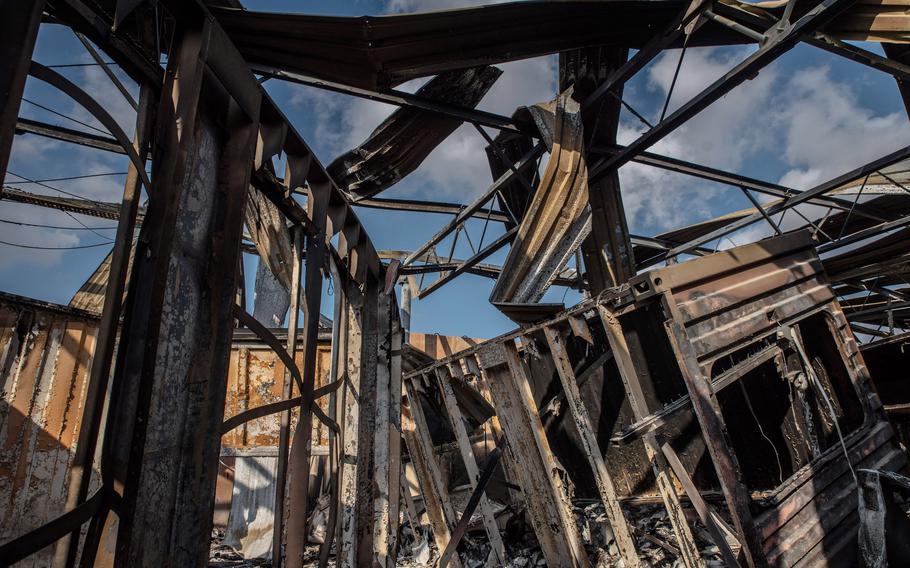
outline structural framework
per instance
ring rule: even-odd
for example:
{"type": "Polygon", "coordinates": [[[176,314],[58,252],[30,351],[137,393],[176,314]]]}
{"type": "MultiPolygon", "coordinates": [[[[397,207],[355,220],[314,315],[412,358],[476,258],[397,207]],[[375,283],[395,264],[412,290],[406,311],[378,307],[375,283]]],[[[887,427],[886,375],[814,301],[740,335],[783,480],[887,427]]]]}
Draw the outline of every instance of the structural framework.
{"type": "Polygon", "coordinates": [[[910,312],[910,145],[803,191],[652,152],[655,145],[801,42],[890,75],[910,112],[910,0],[676,0],[528,1],[418,14],[354,18],[252,12],[235,0],[4,0],[0,5],[0,178],[5,178],[14,140],[35,135],[121,156],[130,166],[120,204],[34,193],[3,184],[0,200],[118,221],[113,248],[66,307],[2,293],[0,302],[0,566],[203,566],[211,561],[213,527],[226,548],[282,566],[550,566],[889,566],[910,565],[908,457],[910,394],[905,380],[910,312]],[[619,169],[631,162],[727,185],[754,207],[656,235],[630,235],[620,189],[619,169]],[[398,107],[359,145],[324,166],[262,85],[266,80],[296,83],[398,107]],[[691,99],[652,123],[623,99],[623,86],[666,50],[725,45],[753,45],[749,55],[691,99]],[[485,139],[491,183],[468,204],[383,198],[465,122],[485,139]],[[410,332],[411,304],[470,273],[493,280],[489,302],[517,324],[516,330],[494,339],[449,338],[410,332]],[[130,138],[93,94],[32,57],[41,26],[68,27],[135,110],[135,134],[130,138]],[[559,88],[552,100],[502,116],[475,108],[503,73],[495,64],[559,53],[559,88]],[[378,251],[355,212],[361,207],[452,216],[427,243],[408,251],[378,251]],[[26,79],[60,90],[104,126],[105,134],[19,117],[26,79]],[[717,250],[722,238],[760,223],[774,236],[731,249],[717,250]],[[551,286],[574,287],[584,299],[573,307],[541,301],[551,286]],[[646,126],[631,143],[616,143],[623,108],[646,126]],[[258,256],[254,298],[246,298],[244,254],[258,256]],[[110,69],[116,64],[140,87],[137,100],[110,69]],[[417,77],[429,79],[415,94],[395,88],[417,77]],[[474,251],[468,259],[453,257],[459,237],[474,251]],[[334,306],[320,305],[330,284],[334,306]]]}

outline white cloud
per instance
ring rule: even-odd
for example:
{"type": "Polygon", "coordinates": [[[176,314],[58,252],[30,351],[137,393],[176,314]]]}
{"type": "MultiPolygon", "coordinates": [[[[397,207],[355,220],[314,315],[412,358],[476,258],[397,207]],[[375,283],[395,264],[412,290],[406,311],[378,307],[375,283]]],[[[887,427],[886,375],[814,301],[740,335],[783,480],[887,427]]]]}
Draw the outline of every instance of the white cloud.
{"type": "Polygon", "coordinates": [[[511,0],[389,0],[386,5],[386,12],[391,13],[404,13],[423,12],[476,6],[494,4],[505,2],[511,0]]]}
{"type": "MultiPolygon", "coordinates": [[[[910,143],[910,125],[903,110],[893,113],[881,113],[864,106],[852,86],[832,76],[828,67],[816,66],[783,75],[779,66],[772,65],[762,71],[758,77],[739,86],[670,135],[653,146],[651,151],[734,172],[756,165],[755,160],[767,160],[770,171],[779,171],[781,164],[791,168],[780,177],[779,183],[799,189],[807,189],[910,143]]],[[[659,230],[667,230],[707,218],[717,213],[718,203],[724,203],[725,211],[748,206],[743,197],[735,195],[736,189],[633,164],[621,168],[621,175],[626,211],[633,229],[644,225],[659,230]],[[730,196],[721,202],[716,199],[722,195],[730,196]]],[[[689,100],[748,54],[749,48],[703,48],[688,49],[668,112],[689,100]]],[[[647,71],[647,94],[657,95],[657,114],[672,80],[679,51],[664,53],[647,71]]],[[[620,143],[629,143],[646,130],[636,119],[621,124],[620,143]]],[[[735,236],[737,243],[769,234],[765,226],[735,236]]],[[[642,102],[643,98],[627,92],[626,98],[633,106],[642,102]]],[[[784,224],[800,224],[798,215],[790,214],[784,224]]],[[[819,213],[810,208],[805,213],[819,213]]]]}
{"type": "Polygon", "coordinates": [[[784,130],[782,159],[793,168],[781,177],[781,183],[799,189],[808,189],[833,177],[869,162],[910,143],[910,124],[904,111],[881,115],[861,105],[855,92],[847,85],[833,80],[829,67],[818,67],[793,75],[786,84],[786,96],[777,101],[771,114],[776,127],[784,130]]]}
{"type": "MultiPolygon", "coordinates": [[[[11,243],[50,247],[68,247],[80,245],[80,239],[75,233],[70,231],[21,226],[3,222],[0,226],[0,240],[11,243]]],[[[52,266],[58,264],[65,251],[59,250],[34,250],[15,247],[0,243],[0,269],[9,269],[15,266],[20,269],[26,266],[52,266]]],[[[78,226],[75,222],[56,211],[24,205],[3,202],[1,217],[5,220],[59,226],[78,226]]]]}
{"type": "MultiPolygon", "coordinates": [[[[749,154],[770,144],[770,132],[761,128],[748,128],[756,110],[770,98],[778,74],[770,68],[755,79],[740,86],[652,147],[649,151],[685,160],[730,170],[738,169],[749,154]]],[[[644,226],[666,230],[709,217],[711,200],[730,190],[726,187],[646,166],[630,163],[619,170],[625,207],[632,231],[639,230],[644,226]]],[[[726,72],[747,55],[750,48],[690,48],[685,55],[668,110],[668,115],[726,72]]],[[[659,101],[653,117],[656,122],[670,87],[679,57],[679,50],[672,50],[661,55],[646,72],[646,94],[659,101]]],[[[632,117],[621,124],[618,136],[619,143],[627,144],[639,137],[648,128],[632,117]]],[[[627,92],[626,99],[634,106],[638,106],[643,98],[627,92]]]]}

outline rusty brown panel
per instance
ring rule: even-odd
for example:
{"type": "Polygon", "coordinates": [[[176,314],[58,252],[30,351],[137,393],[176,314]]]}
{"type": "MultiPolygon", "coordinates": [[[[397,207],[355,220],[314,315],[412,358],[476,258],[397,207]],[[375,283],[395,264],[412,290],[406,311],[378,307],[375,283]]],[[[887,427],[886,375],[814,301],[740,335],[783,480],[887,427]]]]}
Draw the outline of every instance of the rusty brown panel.
{"type": "MultiPolygon", "coordinates": [[[[227,380],[227,392],[225,406],[225,420],[247,409],[282,400],[284,366],[272,350],[264,347],[234,345],[231,351],[227,380]]],[[[280,413],[252,420],[222,436],[222,446],[229,448],[277,447],[280,427],[280,413]]],[[[320,342],[317,351],[317,361],[315,389],[326,385],[329,378],[331,348],[328,342],[320,342]]],[[[328,445],[328,430],[317,418],[313,418],[313,445],[328,445]]],[[[291,428],[295,426],[300,411],[296,409],[291,411],[291,428]]],[[[328,413],[328,396],[318,399],[319,405],[328,413]]],[[[302,365],[303,352],[297,352],[297,366],[302,365]]]]}
{"type": "MultiPolygon", "coordinates": [[[[0,542],[5,542],[45,523],[63,512],[66,503],[67,483],[75,442],[81,420],[86,384],[97,332],[97,322],[81,313],[69,311],[66,307],[3,297],[0,301],[0,451],[0,501],[8,505],[0,510],[0,542]]],[[[50,565],[53,547],[49,547],[17,565],[25,567],[50,565]]]]}
{"type": "MultiPolygon", "coordinates": [[[[765,542],[765,549],[770,565],[794,566],[811,550],[820,544],[827,534],[843,523],[853,525],[853,539],[858,522],[854,514],[856,506],[856,488],[840,447],[834,447],[817,463],[809,466],[778,491],[788,492],[786,499],[757,519],[765,542]]],[[[880,423],[873,427],[862,430],[846,438],[853,468],[897,470],[906,465],[908,457],[897,447],[890,426],[880,423]]]]}
{"type": "Polygon", "coordinates": [[[813,278],[770,295],[737,305],[728,310],[719,310],[695,324],[687,327],[687,332],[700,360],[721,353],[733,350],[744,341],[762,334],[770,333],[777,329],[780,323],[832,300],[833,296],[829,287],[813,278]]]}

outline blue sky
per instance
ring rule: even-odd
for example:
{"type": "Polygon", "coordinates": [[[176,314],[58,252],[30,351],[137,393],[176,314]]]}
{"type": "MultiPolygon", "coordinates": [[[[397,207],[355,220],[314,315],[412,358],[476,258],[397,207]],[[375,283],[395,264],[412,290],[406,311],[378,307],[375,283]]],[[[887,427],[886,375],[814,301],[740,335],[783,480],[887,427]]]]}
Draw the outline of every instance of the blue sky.
{"type": "MultiPolygon", "coordinates": [[[[784,56],[651,150],[801,189],[805,189],[910,143],[910,127],[892,77],[803,45],[784,56]]],[[[750,206],[739,190],[633,164],[620,170],[631,231],[648,235],[750,206]]],[[[394,107],[272,80],[264,84],[324,164],[359,143],[394,107]]],[[[64,304],[109,250],[109,245],[79,250],[28,250],[0,244],[0,290],[64,304]]],[[[468,202],[491,182],[480,134],[464,125],[431,155],[421,168],[383,196],[468,202]]],[[[414,305],[412,326],[415,331],[489,338],[514,326],[487,302],[493,282],[484,278],[467,275],[414,305]]],[[[121,173],[128,169],[124,157],[25,135],[16,138],[9,170],[30,179],[121,173]]],[[[1,241],[40,246],[83,246],[106,242],[113,234],[111,221],[76,216],[3,201],[0,205],[0,220],[80,228],[76,230],[39,228],[0,223],[1,241]]],[[[479,107],[508,116],[519,106],[542,102],[556,96],[556,57],[501,64],[503,74],[479,107]]],[[[357,211],[378,249],[410,250],[420,245],[448,220],[447,216],[361,209],[357,211]]],[[[278,0],[244,1],[248,9],[338,15],[357,15],[415,11],[471,4],[438,0],[360,0],[328,2],[278,0]]],[[[670,105],[671,111],[738,62],[754,48],[689,49],[670,105]]],[[[654,122],[659,114],[680,52],[670,51],[660,57],[628,84],[624,99],[654,122]]],[[[131,135],[134,117],[131,108],[97,67],[79,67],[59,70],[95,95],[131,135]]],[[[48,65],[90,62],[90,58],[68,29],[46,24],[40,33],[35,59],[48,65]]],[[[101,176],[46,184],[88,198],[118,202],[124,175],[101,176]]],[[[73,102],[40,83],[30,80],[26,88],[27,99],[94,126],[103,128],[73,102]]],[[[24,102],[20,115],[72,128],[87,128],[24,102]]],[[[643,126],[629,114],[623,116],[621,141],[632,141],[643,126]]],[[[545,301],[577,302],[578,294],[554,287],[545,301]]],[[[765,228],[756,226],[732,238],[738,244],[765,234],[765,228]]],[[[14,187],[51,195],[58,192],[32,184],[13,183],[14,187]]],[[[466,258],[471,252],[463,237],[454,251],[457,258],[466,258]]],[[[480,222],[468,226],[475,246],[480,235],[480,222]]],[[[502,233],[498,228],[487,232],[485,243],[502,233]]],[[[322,311],[331,316],[331,302],[327,297],[322,311]]],[[[504,251],[490,259],[499,264],[505,257],[504,251]]],[[[9,174],[7,184],[24,180],[9,174]]],[[[448,252],[449,241],[444,241],[439,253],[448,252]]],[[[880,53],[878,45],[862,46],[880,53]]],[[[401,87],[416,90],[418,82],[401,87]]]]}

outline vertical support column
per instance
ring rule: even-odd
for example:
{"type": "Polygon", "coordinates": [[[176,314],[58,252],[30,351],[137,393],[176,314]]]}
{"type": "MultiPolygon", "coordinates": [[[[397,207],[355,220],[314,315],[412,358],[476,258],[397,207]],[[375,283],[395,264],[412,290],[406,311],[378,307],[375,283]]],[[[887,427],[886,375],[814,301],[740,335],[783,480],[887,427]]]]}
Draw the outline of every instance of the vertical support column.
{"type": "Polygon", "coordinates": [[[312,180],[309,185],[309,192],[307,204],[308,215],[316,228],[315,234],[307,238],[304,311],[303,360],[302,385],[300,412],[291,447],[289,469],[290,477],[287,520],[286,563],[289,568],[302,568],[304,563],[308,509],[310,471],[309,461],[312,436],[312,408],[315,383],[318,331],[323,281],[322,271],[325,265],[326,251],[326,214],[332,184],[326,180],[312,180]]]}
{"type": "MultiPolygon", "coordinates": [[[[405,442],[419,481],[426,511],[433,533],[434,540],[439,551],[445,550],[451,538],[451,531],[455,525],[455,514],[435,458],[432,441],[417,391],[411,379],[405,379],[404,384],[406,395],[406,404],[402,410],[402,425],[405,442]]],[[[449,563],[455,568],[460,568],[460,560],[455,555],[449,563]]]]}
{"type": "Polygon", "coordinates": [[[341,455],[339,488],[340,496],[339,512],[340,516],[340,541],[336,544],[337,556],[337,564],[339,568],[353,566],[356,524],[357,468],[359,433],[360,407],[363,319],[363,306],[348,302],[346,343],[347,349],[345,365],[347,376],[347,380],[340,395],[343,399],[343,411],[344,425],[340,441],[341,445],[341,455]]]}
{"type": "Polygon", "coordinates": [[[604,505],[606,514],[613,530],[621,557],[627,567],[636,567],[641,565],[637,552],[635,542],[620,505],[614,485],[605,463],[588,413],[580,394],[571,362],[566,351],[564,340],[557,329],[546,326],[544,333],[569,405],[570,412],[592,469],[597,487],[604,505]]]}
{"type": "Polygon", "coordinates": [[[404,276],[401,280],[401,324],[403,335],[403,342],[408,343],[411,327],[411,316],[413,292],[409,278],[404,276]]]}
{"type": "MultiPolygon", "coordinates": [[[[687,568],[693,568],[705,566],[696,545],[691,530],[685,517],[669,472],[669,467],[661,451],[654,433],[646,433],[643,437],[645,451],[652,465],[658,488],[675,534],[682,558],[687,568]]],[[[651,381],[647,369],[634,364],[630,348],[618,320],[605,306],[598,306],[598,311],[606,332],[609,344],[620,373],[635,421],[641,420],[650,413],[640,380],[651,381]]]]}
{"type": "MultiPolygon", "coordinates": [[[[282,552],[285,496],[289,448],[291,411],[281,412],[280,421],[274,510],[272,557],[272,568],[280,568],[282,564],[282,552]]],[[[300,291],[301,269],[302,227],[295,225],[292,229],[292,268],[290,292],[290,303],[288,321],[287,352],[296,363],[300,291]]],[[[293,379],[290,371],[285,369],[282,398],[286,400],[292,398],[293,386],[293,379]]]]}
{"type": "MultiPolygon", "coordinates": [[[[592,214],[592,232],[584,242],[582,247],[590,289],[592,296],[607,288],[621,284],[636,274],[632,255],[631,242],[622,200],[618,172],[589,185],[588,191],[592,214]]],[[[628,50],[624,48],[600,47],[560,53],[560,91],[575,83],[575,100],[581,100],[607,79],[611,72],[620,67],[627,60],[628,50]]],[[[584,113],[582,119],[585,132],[585,146],[615,144],[621,108],[618,98],[604,96],[595,108],[584,113]]],[[[586,158],[589,164],[593,163],[594,157],[586,152],[586,158]]],[[[614,90],[621,99],[622,86],[614,90]]]]}
{"type": "MultiPolygon", "coordinates": [[[[100,431],[103,407],[110,375],[116,339],[120,321],[121,309],[141,192],[141,183],[136,166],[131,161],[128,168],[111,262],[96,346],[94,353],[76,449],[71,467],[66,509],[71,510],[86,500],[91,480],[91,472],[100,431]]],[[[144,160],[147,155],[148,142],[151,126],[153,95],[151,88],[144,85],[140,89],[134,146],[137,153],[144,160]]],[[[53,566],[74,565],[78,551],[78,533],[74,533],[58,543],[53,566]]]]}
{"type": "Polygon", "coordinates": [[[517,472],[525,498],[534,531],[549,566],[589,568],[591,564],[583,548],[574,517],[565,490],[556,474],[556,465],[514,342],[489,344],[478,351],[478,361],[487,374],[497,413],[509,446],[523,460],[517,472]]]}
{"type": "MultiPolygon", "coordinates": [[[[467,474],[472,491],[476,489],[480,473],[465,425],[466,421],[459,409],[451,383],[452,373],[450,369],[445,366],[435,368],[435,376],[441,391],[446,409],[467,474]]],[[[501,538],[492,508],[484,493],[480,499],[479,505],[485,528],[494,554],[500,565],[507,564],[505,548],[501,538]]]]}
{"type": "Polygon", "coordinates": [[[685,331],[678,322],[678,311],[672,302],[665,294],[661,300],[668,318],[664,325],[670,344],[676,357],[707,447],[710,453],[719,481],[748,565],[752,567],[766,567],[761,537],[755,525],[750,508],[751,499],[744,484],[740,482],[740,472],[738,463],[730,445],[726,429],[719,406],[709,380],[703,376],[699,368],[697,357],[685,331]]]}
{"type": "Polygon", "coordinates": [[[44,8],[45,0],[1,0],[0,5],[0,61],[0,183],[4,182],[15,132],[21,101],[44,8]]]}
{"type": "Polygon", "coordinates": [[[339,566],[350,567],[390,566],[394,564],[394,546],[397,536],[397,504],[399,476],[397,461],[398,442],[393,443],[391,436],[397,434],[400,409],[400,387],[394,384],[401,379],[393,351],[397,331],[393,324],[397,319],[397,307],[392,296],[381,292],[378,282],[368,275],[358,315],[350,319],[349,370],[349,387],[345,409],[344,452],[342,461],[341,498],[341,536],[339,566]]]}
{"type": "Polygon", "coordinates": [[[235,298],[243,213],[258,125],[259,90],[252,75],[236,75],[233,86],[250,106],[243,108],[219,85],[205,84],[205,64],[214,23],[207,20],[178,30],[158,118],[160,149],[155,186],[137,249],[115,380],[114,428],[108,430],[116,459],[127,464],[125,475],[118,482],[124,489],[117,539],[117,566],[196,566],[207,560],[225,395],[227,369],[233,325],[232,308],[235,298]],[[207,94],[205,106],[199,104],[203,89],[207,94]]]}
{"type": "Polygon", "coordinates": [[[403,331],[399,318],[395,312],[397,308],[393,290],[390,296],[390,317],[391,321],[389,334],[391,343],[389,353],[390,381],[389,392],[389,427],[387,433],[379,432],[380,435],[387,435],[389,439],[389,458],[390,462],[388,471],[389,487],[389,510],[388,514],[390,527],[388,544],[389,558],[387,565],[391,567],[395,566],[397,561],[397,555],[401,497],[401,451],[402,429],[401,421],[402,413],[402,357],[403,331]]]}
{"type": "MultiPolygon", "coordinates": [[[[363,558],[358,564],[364,566],[393,566],[394,548],[397,537],[398,488],[400,484],[397,465],[394,469],[396,477],[392,477],[393,466],[392,437],[398,432],[392,417],[397,409],[400,414],[400,389],[397,402],[393,400],[393,374],[392,363],[393,335],[392,322],[398,319],[392,311],[397,309],[393,293],[387,294],[380,292],[378,296],[378,334],[374,422],[368,435],[372,438],[372,461],[372,471],[367,474],[372,480],[372,516],[360,520],[371,525],[373,542],[372,561],[367,563],[363,558]],[[393,493],[395,497],[393,506],[393,493]]],[[[361,498],[368,498],[369,494],[361,498]]]]}

